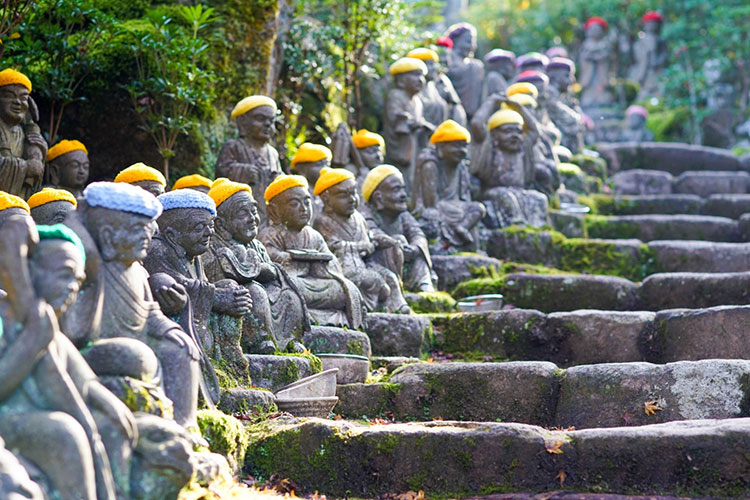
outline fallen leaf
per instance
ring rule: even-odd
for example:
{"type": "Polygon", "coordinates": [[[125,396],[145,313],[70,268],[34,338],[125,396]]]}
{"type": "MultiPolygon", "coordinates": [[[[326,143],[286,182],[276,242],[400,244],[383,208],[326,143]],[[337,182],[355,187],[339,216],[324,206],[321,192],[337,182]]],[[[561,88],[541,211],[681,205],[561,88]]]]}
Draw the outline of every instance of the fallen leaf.
{"type": "Polygon", "coordinates": [[[426,360],[427,363],[433,363],[436,361],[431,357],[426,360]]]}
{"type": "Polygon", "coordinates": [[[564,444],[564,441],[557,441],[553,442],[549,441],[551,442],[545,442],[545,446],[547,453],[554,454],[562,454],[563,452],[560,447],[564,444]]]}
{"type": "Polygon", "coordinates": [[[558,479],[560,483],[560,486],[563,487],[563,484],[567,476],[567,475],[564,470],[561,469],[558,473],[556,477],[556,479],[558,479]]]}
{"type": "Polygon", "coordinates": [[[655,415],[656,410],[657,411],[662,411],[662,408],[657,405],[657,401],[655,400],[651,400],[653,401],[648,401],[644,403],[644,412],[647,416],[651,415],[655,415]]]}

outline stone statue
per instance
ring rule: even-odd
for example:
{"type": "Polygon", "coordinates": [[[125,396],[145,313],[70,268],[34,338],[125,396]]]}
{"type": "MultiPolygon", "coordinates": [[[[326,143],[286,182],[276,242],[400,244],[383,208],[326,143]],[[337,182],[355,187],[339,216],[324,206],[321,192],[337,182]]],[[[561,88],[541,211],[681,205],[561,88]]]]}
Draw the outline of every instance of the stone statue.
{"type": "MultiPolygon", "coordinates": [[[[425,85],[418,95],[423,104],[423,114],[426,121],[432,124],[437,124],[441,123],[450,117],[451,108],[448,103],[439,90],[436,84],[439,74],[438,68],[439,58],[438,54],[433,50],[426,48],[418,48],[408,52],[407,57],[418,59],[423,61],[427,69],[425,85]]],[[[455,110],[455,106],[451,107],[455,110]]],[[[463,118],[465,122],[465,116],[463,118]]]]}
{"type": "MultiPolygon", "coordinates": [[[[227,140],[222,147],[217,159],[215,170],[216,178],[223,177],[250,185],[255,198],[262,198],[264,192],[269,183],[282,173],[278,152],[269,144],[275,133],[274,125],[277,109],[275,101],[267,96],[255,95],[244,98],[236,104],[231,114],[231,118],[235,118],[240,138],[227,140]]],[[[266,218],[265,205],[259,205],[260,224],[265,226],[266,218]]]]}
{"type": "MultiPolygon", "coordinates": [[[[301,291],[283,267],[273,262],[263,244],[256,239],[259,228],[259,220],[257,204],[248,185],[229,181],[222,185],[218,181],[209,193],[217,206],[217,217],[215,221],[215,233],[211,238],[209,252],[202,256],[208,280],[214,283],[224,279],[231,279],[245,286],[250,292],[255,310],[265,303],[270,310],[270,319],[265,326],[272,332],[279,349],[295,353],[305,349],[300,340],[310,329],[307,307],[301,291]]],[[[253,323],[265,320],[262,313],[253,323]]],[[[246,317],[245,321],[249,322],[250,318],[246,317]]]]}
{"type": "Polygon", "coordinates": [[[515,62],[516,58],[514,53],[510,51],[501,49],[493,49],[485,55],[484,60],[486,73],[483,94],[482,92],[483,101],[489,96],[498,93],[505,93],[506,89],[516,73],[515,62]]]}
{"type": "Polygon", "coordinates": [[[53,491],[63,499],[129,499],[130,460],[137,433],[133,415],[123,403],[100,383],[80,353],[58,327],[59,318],[75,300],[83,275],[85,256],[82,243],[71,230],[61,225],[34,227],[27,215],[6,220],[2,226],[4,237],[0,246],[0,284],[7,295],[0,306],[0,310],[4,331],[0,346],[0,432],[9,446],[43,471],[53,491]]]}
{"type": "Polygon", "coordinates": [[[353,173],[359,187],[370,170],[384,161],[385,141],[381,135],[362,129],[351,136],[345,123],[341,123],[334,134],[333,144],[334,148],[332,164],[338,168],[345,168],[353,173]]]}
{"type": "Polygon", "coordinates": [[[192,189],[207,194],[211,187],[212,181],[204,176],[196,174],[180,177],[172,186],[172,190],[183,189],[192,189]]]}
{"type": "Polygon", "coordinates": [[[19,196],[25,199],[38,190],[42,182],[44,170],[44,161],[48,146],[40,131],[39,126],[35,123],[38,119],[38,110],[30,95],[32,84],[26,75],[9,68],[0,72],[0,190],[19,196]]]}
{"type": "Polygon", "coordinates": [[[466,112],[460,98],[453,85],[450,79],[445,72],[449,64],[449,55],[453,45],[453,41],[447,36],[439,37],[436,43],[436,50],[439,60],[439,66],[436,66],[436,71],[434,80],[436,88],[441,96],[446,102],[448,106],[448,117],[462,125],[467,123],[466,112]]]}
{"type": "Polygon", "coordinates": [[[613,101],[613,97],[610,91],[610,80],[612,73],[614,50],[611,40],[606,36],[609,26],[605,19],[595,16],[587,20],[584,27],[586,35],[581,47],[579,58],[580,77],[579,82],[582,87],[581,104],[582,108],[591,108],[610,105],[613,101]]]}
{"type": "MultiPolygon", "coordinates": [[[[311,143],[303,143],[299,148],[291,161],[291,169],[306,178],[309,186],[314,186],[323,168],[330,167],[332,156],[331,150],[325,146],[311,143]]],[[[311,197],[313,210],[313,221],[322,211],[323,207],[321,201],[311,197]]],[[[312,196],[312,187],[310,192],[312,196]]]]}
{"type": "Polygon", "coordinates": [[[387,146],[385,160],[399,168],[404,175],[407,185],[407,190],[410,185],[413,167],[420,143],[424,135],[432,132],[434,125],[428,122],[423,115],[423,105],[418,96],[425,84],[426,65],[421,60],[412,58],[402,58],[391,65],[389,70],[393,79],[386,98],[384,122],[384,137],[387,146]]]}
{"type": "Polygon", "coordinates": [[[412,195],[412,210],[429,240],[436,242],[429,247],[432,253],[453,253],[461,251],[476,251],[478,240],[475,227],[487,212],[483,204],[471,200],[470,177],[467,163],[468,145],[471,141],[470,132],[455,122],[449,120],[444,122],[436,129],[431,138],[432,147],[424,148],[418,158],[412,195]]]}
{"type": "Polygon", "coordinates": [[[518,223],[541,227],[547,223],[547,197],[542,193],[528,189],[533,186],[536,177],[535,156],[535,147],[539,137],[536,121],[524,106],[518,106],[503,95],[494,95],[483,104],[472,121],[472,138],[482,144],[478,163],[470,165],[472,172],[480,181],[482,190],[479,196],[487,207],[489,217],[495,227],[504,227],[518,223]],[[502,103],[512,109],[502,109],[493,113],[502,103]]]}
{"type": "Polygon", "coordinates": [[[544,54],[537,52],[529,52],[518,57],[515,63],[519,73],[526,71],[533,71],[544,72],[550,59],[544,54]]]}
{"type": "Polygon", "coordinates": [[[266,248],[272,260],[285,268],[303,294],[312,322],[323,325],[344,326],[355,329],[362,327],[364,319],[364,307],[360,293],[354,284],[343,276],[339,262],[329,249],[322,235],[309,225],[312,215],[311,197],[306,179],[298,175],[277,177],[266,190],[265,197],[270,224],[259,232],[259,238],[266,248]]]}
{"type": "Polygon", "coordinates": [[[0,497],[10,500],[44,500],[44,496],[39,485],[31,480],[28,473],[24,467],[14,455],[5,448],[5,444],[0,436],[0,497]]]}
{"type": "Polygon", "coordinates": [[[447,36],[453,41],[453,46],[449,56],[447,75],[453,84],[460,98],[467,115],[467,119],[470,120],[481,104],[485,70],[483,62],[473,57],[476,47],[476,29],[470,24],[462,22],[448,28],[447,36]]]}
{"type": "Polygon", "coordinates": [[[357,285],[361,293],[368,312],[411,313],[410,309],[403,297],[400,281],[396,274],[369,258],[375,251],[375,246],[369,238],[367,222],[357,210],[359,203],[358,188],[352,173],[344,169],[325,169],[315,185],[314,194],[320,196],[323,201],[324,211],[316,220],[314,226],[324,237],[328,245],[340,262],[345,276],[357,285]]]}
{"type": "Polygon", "coordinates": [[[167,183],[163,174],[157,170],[143,163],[138,162],[119,172],[113,181],[116,183],[124,183],[140,187],[150,193],[154,196],[158,196],[164,193],[166,188],[167,183]]]}
{"type": "Polygon", "coordinates": [[[576,98],[572,93],[571,87],[575,80],[575,64],[571,59],[556,57],[551,59],[547,66],[546,73],[549,79],[547,106],[548,116],[561,132],[561,144],[575,153],[581,151],[584,145],[584,124],[583,113],[576,98]]]}
{"type": "Polygon", "coordinates": [[[80,197],[89,177],[89,161],[87,149],[82,143],[76,140],[62,140],[50,149],[47,154],[47,181],[51,187],[67,190],[76,197],[80,197]]]}
{"type": "Polygon", "coordinates": [[[362,194],[366,204],[363,211],[372,234],[372,243],[379,249],[374,256],[375,260],[401,277],[407,291],[435,291],[435,281],[427,239],[416,220],[408,211],[407,198],[403,176],[398,169],[390,165],[381,165],[372,170],[368,175],[363,185],[362,194]]]}
{"type": "Polygon", "coordinates": [[[726,81],[718,81],[710,87],[707,105],[710,113],[701,120],[702,144],[708,146],[722,148],[731,148],[736,144],[735,128],[740,120],[735,103],[735,89],[733,84],[726,81]]]}
{"type": "Polygon", "coordinates": [[[640,84],[639,100],[662,95],[662,74],[668,62],[669,52],[666,42],[660,35],[664,20],[662,14],[654,10],[645,14],[642,19],[644,32],[640,32],[632,48],[634,62],[628,73],[628,79],[640,84]]]}
{"type": "Polygon", "coordinates": [[[46,225],[50,225],[64,222],[69,212],[76,209],[77,201],[73,194],[63,189],[45,188],[39,192],[31,196],[28,201],[30,209],[30,213],[36,224],[46,225]]]}
{"type": "Polygon", "coordinates": [[[566,48],[562,46],[553,46],[548,49],[545,54],[550,60],[557,57],[560,58],[570,58],[569,54],[566,48]]]}
{"type": "MultiPolygon", "coordinates": [[[[121,183],[95,182],[87,187],[76,211],[70,213],[65,223],[81,237],[86,249],[86,278],[78,300],[66,315],[64,331],[79,348],[88,347],[85,358],[94,366],[106,367],[110,374],[119,374],[138,378],[142,376],[142,360],[146,356],[155,354],[160,364],[164,391],[174,405],[174,418],[179,424],[189,428],[197,426],[196,417],[200,371],[199,364],[199,348],[196,341],[184,333],[179,325],[166,317],[154,300],[148,282],[148,275],[141,262],[146,256],[153,232],[153,224],[161,213],[161,204],[150,194],[139,188],[121,183]],[[134,359],[135,368],[122,363],[134,359]],[[99,366],[99,360],[108,360],[99,366]]],[[[158,291],[180,304],[188,300],[183,286],[158,291]]],[[[165,302],[165,297],[158,297],[161,304],[165,302]]]]}
{"type": "Polygon", "coordinates": [[[622,134],[622,140],[626,142],[649,142],[654,140],[654,136],[652,132],[646,128],[646,121],[648,117],[648,112],[644,107],[636,105],[632,105],[626,109],[626,115],[625,128],[622,134]]]}

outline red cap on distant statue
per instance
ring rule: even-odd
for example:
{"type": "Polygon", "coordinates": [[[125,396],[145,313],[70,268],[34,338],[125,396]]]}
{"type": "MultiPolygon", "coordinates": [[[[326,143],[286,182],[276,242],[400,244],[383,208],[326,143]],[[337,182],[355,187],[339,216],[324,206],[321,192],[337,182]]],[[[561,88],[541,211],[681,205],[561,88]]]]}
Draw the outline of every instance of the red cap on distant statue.
{"type": "Polygon", "coordinates": [[[657,21],[661,23],[665,22],[664,21],[664,17],[660,12],[656,11],[649,11],[651,12],[647,12],[643,17],[642,20],[644,24],[651,21],[657,21]]]}
{"type": "Polygon", "coordinates": [[[587,20],[584,26],[584,30],[588,30],[592,25],[597,24],[601,26],[607,31],[609,26],[608,23],[604,18],[596,16],[593,16],[587,20]]]}
{"type": "Polygon", "coordinates": [[[439,37],[436,43],[439,46],[447,47],[448,49],[452,48],[454,44],[452,39],[446,36],[443,36],[439,37]]]}

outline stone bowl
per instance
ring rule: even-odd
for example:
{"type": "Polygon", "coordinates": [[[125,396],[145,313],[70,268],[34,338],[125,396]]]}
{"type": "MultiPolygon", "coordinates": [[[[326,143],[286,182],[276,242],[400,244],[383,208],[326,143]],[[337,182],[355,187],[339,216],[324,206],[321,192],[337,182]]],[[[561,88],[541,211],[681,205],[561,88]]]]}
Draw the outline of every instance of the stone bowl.
{"type": "Polygon", "coordinates": [[[336,393],[336,374],[339,368],[332,368],[310,376],[303,378],[276,391],[275,395],[277,399],[287,400],[296,399],[306,399],[320,397],[333,397],[336,393]]]}
{"type": "Polygon", "coordinates": [[[477,312],[496,311],[501,310],[503,303],[503,294],[483,294],[485,295],[480,295],[465,297],[458,302],[456,306],[460,312],[477,312]]]}
{"type": "Polygon", "coordinates": [[[338,372],[336,376],[337,384],[361,383],[365,381],[369,373],[370,365],[369,359],[365,356],[349,354],[326,353],[322,354],[319,353],[315,355],[321,360],[323,370],[337,368],[338,372]]]}
{"type": "Polygon", "coordinates": [[[339,399],[337,396],[329,396],[327,397],[312,397],[308,398],[276,399],[276,403],[280,411],[288,412],[296,417],[309,417],[328,418],[331,412],[339,399]]]}

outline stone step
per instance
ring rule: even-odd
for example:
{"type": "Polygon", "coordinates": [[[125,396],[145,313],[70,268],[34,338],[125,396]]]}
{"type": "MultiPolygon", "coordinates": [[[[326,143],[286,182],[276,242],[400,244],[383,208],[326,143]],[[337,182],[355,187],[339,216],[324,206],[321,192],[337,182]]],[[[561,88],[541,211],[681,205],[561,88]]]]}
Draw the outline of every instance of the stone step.
{"type": "Polygon", "coordinates": [[[608,160],[609,172],[616,172],[628,169],[649,169],[665,171],[677,176],[686,171],[716,170],[727,171],[738,171],[746,169],[740,158],[727,149],[716,148],[678,143],[655,142],[649,143],[629,143],[601,144],[597,146],[599,153],[608,160]]]}
{"type": "Polygon", "coordinates": [[[589,237],[597,239],[637,239],[645,242],[657,240],[704,240],[720,242],[735,242],[740,240],[740,231],[738,222],[731,218],[700,215],[676,215],[654,214],[656,215],[588,216],[585,220],[585,226],[589,237]]]}
{"type": "Polygon", "coordinates": [[[665,240],[649,242],[648,249],[655,263],[653,267],[655,272],[696,272],[713,273],[744,272],[750,270],[750,243],[731,243],[696,241],[665,240]]]}
{"type": "Polygon", "coordinates": [[[423,352],[424,348],[429,341],[429,332],[431,328],[429,319],[423,316],[379,313],[369,313],[366,318],[366,332],[370,342],[372,354],[379,356],[418,356],[423,352]]]}
{"type": "Polygon", "coordinates": [[[499,268],[503,265],[500,260],[490,257],[483,256],[478,255],[436,255],[432,256],[433,269],[438,277],[438,288],[442,290],[452,289],[459,283],[470,279],[476,276],[475,269],[494,267],[499,268]]]}
{"type": "Polygon", "coordinates": [[[640,425],[678,420],[750,416],[750,360],[715,360],[684,361],[660,365],[645,363],[625,363],[584,365],[562,370],[552,363],[535,361],[498,363],[424,363],[405,366],[394,373],[388,384],[351,384],[338,387],[339,404],[334,408],[334,412],[348,418],[373,417],[386,414],[398,421],[441,419],[467,421],[498,421],[524,423],[533,425],[583,428],[640,425]]]}
{"type": "Polygon", "coordinates": [[[563,431],[552,431],[524,424],[439,421],[385,425],[370,425],[331,420],[279,418],[247,428],[250,442],[245,461],[245,470],[254,476],[266,478],[273,474],[290,479],[303,490],[333,497],[373,498],[388,493],[424,490],[426,497],[461,498],[493,492],[522,491],[550,491],[562,488],[585,492],[684,495],[716,498],[745,497],[750,485],[750,462],[746,458],[750,440],[750,419],[683,421],[642,426],[563,431]]]}
{"type": "Polygon", "coordinates": [[[750,188],[750,174],[743,171],[686,171],[675,177],[667,172],[658,170],[634,169],[618,172],[610,178],[614,185],[615,195],[655,195],[682,194],[692,195],[707,198],[715,194],[746,194],[750,188]]]}
{"type": "Polygon", "coordinates": [[[676,215],[682,214],[715,216],[739,219],[742,214],[750,213],[750,194],[715,194],[705,198],[690,194],[666,194],[662,195],[620,195],[616,196],[596,195],[592,197],[598,215],[655,215],[659,214],[676,215]]]}
{"type": "MultiPolygon", "coordinates": [[[[309,360],[303,357],[288,355],[272,355],[244,354],[245,359],[250,363],[248,368],[253,385],[273,392],[300,379],[315,374],[309,360]]],[[[234,393],[227,396],[225,407],[229,407],[244,404],[236,400],[247,399],[248,395],[234,393]]]]}
{"type": "Polygon", "coordinates": [[[639,289],[640,297],[640,304],[643,309],[658,311],[667,309],[684,308],[698,309],[724,305],[741,305],[750,304],[750,272],[724,273],[678,273],[655,273],[644,279],[639,289]]]}

